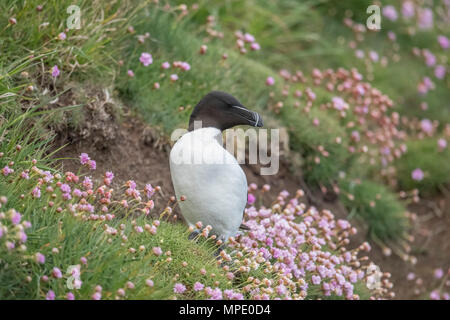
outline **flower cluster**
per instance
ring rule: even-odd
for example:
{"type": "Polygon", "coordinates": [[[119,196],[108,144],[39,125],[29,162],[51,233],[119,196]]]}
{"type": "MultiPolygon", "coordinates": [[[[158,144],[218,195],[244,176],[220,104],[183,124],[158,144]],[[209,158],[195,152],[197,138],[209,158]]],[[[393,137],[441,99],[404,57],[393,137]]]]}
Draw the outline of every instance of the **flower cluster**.
{"type": "Polygon", "coordinates": [[[241,54],[246,54],[247,50],[246,45],[249,45],[250,50],[255,51],[256,51],[260,50],[260,46],[256,41],[254,36],[248,33],[243,33],[243,32],[239,30],[235,32],[236,41],[236,45],[238,49],[241,54]]]}
{"type": "MultiPolygon", "coordinates": [[[[7,212],[0,211],[0,245],[8,251],[18,250],[19,252],[23,252],[27,250],[26,244],[28,237],[25,230],[31,228],[31,223],[28,221],[22,219],[22,215],[14,209],[9,209],[7,212]]],[[[0,209],[6,204],[8,200],[6,196],[0,196],[0,209]]]]}
{"type": "MultiPolygon", "coordinates": [[[[239,278],[242,283],[242,291],[207,287],[200,282],[196,282],[191,289],[180,283],[176,283],[174,293],[184,293],[187,289],[202,294],[206,299],[311,299],[323,296],[343,297],[347,299],[360,299],[359,295],[355,292],[355,284],[360,282],[370,287],[372,298],[393,297],[392,285],[389,281],[390,274],[380,272],[378,267],[368,262],[367,256],[358,256],[370,250],[370,246],[367,242],[354,249],[347,249],[350,236],[356,234],[356,229],[352,227],[348,221],[338,219],[328,210],[319,211],[312,207],[308,209],[299,199],[304,194],[300,189],[294,198],[289,199],[289,194],[286,190],[280,193],[275,203],[269,208],[262,207],[258,209],[252,206],[246,210],[246,218],[244,222],[251,230],[247,233],[230,239],[230,250],[222,251],[218,263],[224,265],[223,269],[229,279],[239,278]],[[261,270],[262,275],[255,276],[256,270],[261,270]],[[378,272],[371,272],[370,268],[375,268],[378,272]],[[230,255],[225,251],[231,251],[230,255]]],[[[208,237],[210,231],[204,228],[201,236],[208,237]]],[[[266,184],[261,191],[267,192],[271,188],[266,184]]],[[[256,185],[250,185],[249,190],[255,191],[256,185]]],[[[198,222],[196,228],[201,228],[202,224],[198,222]]]]}
{"type": "MultiPolygon", "coordinates": [[[[323,71],[316,69],[312,71],[311,80],[307,79],[300,70],[293,74],[285,70],[281,70],[280,74],[285,81],[281,95],[281,99],[273,102],[272,109],[276,112],[280,112],[291,94],[294,99],[293,103],[295,108],[301,108],[308,115],[315,104],[316,96],[313,87],[321,87],[333,94],[329,102],[323,103],[317,106],[320,110],[329,111],[339,118],[346,129],[350,143],[347,150],[351,153],[360,153],[362,160],[370,165],[380,165],[385,166],[399,157],[407,151],[404,142],[406,135],[401,129],[400,115],[396,112],[391,112],[393,105],[392,100],[370,84],[364,81],[362,76],[356,69],[348,70],[341,68],[337,70],[328,69],[323,71]],[[311,86],[301,90],[310,80],[311,86]]],[[[322,146],[318,146],[320,153],[323,157],[329,157],[329,152],[322,146]]],[[[319,119],[313,117],[312,124],[322,130],[319,119]]],[[[335,144],[341,144],[343,137],[336,137],[335,144]]],[[[316,157],[315,162],[320,164],[320,159],[316,157]]]]}

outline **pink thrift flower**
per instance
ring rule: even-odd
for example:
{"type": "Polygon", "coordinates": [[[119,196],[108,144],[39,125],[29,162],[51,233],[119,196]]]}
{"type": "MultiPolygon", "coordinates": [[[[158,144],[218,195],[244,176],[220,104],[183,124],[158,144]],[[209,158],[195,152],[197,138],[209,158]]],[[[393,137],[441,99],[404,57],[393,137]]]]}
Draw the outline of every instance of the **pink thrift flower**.
{"type": "Polygon", "coordinates": [[[434,75],[435,73],[436,78],[441,80],[445,77],[446,71],[446,67],[442,65],[437,65],[434,70],[434,75]]]}
{"type": "Polygon", "coordinates": [[[35,258],[36,262],[40,264],[44,264],[45,262],[45,256],[42,254],[38,252],[37,251],[35,258]]]}
{"type": "Polygon", "coordinates": [[[174,82],[178,80],[178,75],[177,74],[174,74],[170,75],[170,79],[173,83],[174,82]]]}
{"type": "Polygon", "coordinates": [[[212,290],[211,295],[211,300],[222,300],[223,298],[222,292],[220,288],[214,288],[216,289],[212,290]]]}
{"type": "Polygon", "coordinates": [[[440,294],[438,290],[433,290],[430,294],[430,299],[435,300],[440,300],[440,294]]]}
{"type": "Polygon", "coordinates": [[[402,5],[402,13],[403,17],[407,19],[413,17],[415,14],[415,5],[413,1],[409,0],[405,1],[404,1],[402,5]]]}
{"type": "Polygon", "coordinates": [[[75,266],[71,271],[71,275],[75,278],[78,279],[80,276],[80,265],[75,266]]]}
{"type": "Polygon", "coordinates": [[[156,256],[160,256],[162,253],[162,249],[159,247],[154,247],[153,246],[152,251],[156,256]]]}
{"type": "Polygon", "coordinates": [[[254,195],[250,193],[248,193],[248,201],[247,201],[249,205],[251,205],[255,202],[255,198],[256,199],[254,195]]]}
{"type": "Polygon", "coordinates": [[[320,125],[320,120],[318,118],[314,118],[313,121],[313,125],[317,127],[318,126],[320,125]]]}
{"type": "Polygon", "coordinates": [[[428,90],[427,86],[423,83],[421,83],[423,82],[419,83],[417,87],[417,92],[418,90],[419,94],[423,95],[427,93],[428,91],[428,90]]]}
{"type": "Polygon", "coordinates": [[[437,36],[438,42],[442,49],[446,50],[450,47],[450,43],[449,39],[446,36],[442,35],[437,36]]]}
{"type": "Polygon", "coordinates": [[[424,50],[424,54],[425,60],[426,65],[430,67],[434,66],[436,63],[436,57],[432,52],[428,50],[424,50]]]}
{"type": "Polygon", "coordinates": [[[41,194],[41,192],[39,188],[40,187],[35,187],[32,191],[31,193],[34,198],[40,198],[41,194]]]}
{"type": "Polygon", "coordinates": [[[58,39],[63,41],[64,40],[66,39],[66,34],[64,32],[60,32],[62,33],[58,34],[58,39]]]}
{"type": "Polygon", "coordinates": [[[68,292],[66,296],[67,300],[75,300],[75,297],[73,293],[72,292],[68,292]]]}
{"type": "Polygon", "coordinates": [[[315,285],[319,285],[321,281],[321,277],[319,276],[313,275],[311,279],[313,284],[315,285]]]}
{"type": "Polygon", "coordinates": [[[128,76],[130,77],[134,77],[135,75],[133,71],[132,70],[128,70],[127,73],[128,76]]]}
{"type": "Polygon", "coordinates": [[[359,59],[363,59],[364,57],[364,52],[361,50],[356,50],[355,52],[355,56],[359,59]]]}
{"type": "Polygon", "coordinates": [[[224,296],[228,299],[230,300],[233,299],[234,294],[233,290],[227,289],[223,291],[224,296]]]}
{"type": "Polygon", "coordinates": [[[76,187],[73,191],[73,196],[77,197],[81,197],[82,195],[82,191],[77,188],[76,187]]]}
{"type": "Polygon", "coordinates": [[[333,108],[337,110],[341,111],[347,108],[347,103],[340,97],[333,97],[332,100],[333,108]]]}
{"type": "Polygon", "coordinates": [[[168,62],[163,62],[161,66],[162,69],[169,69],[170,67],[170,63],[168,62]]]}
{"type": "Polygon", "coordinates": [[[15,246],[14,242],[8,241],[7,240],[5,244],[7,249],[9,250],[13,250],[15,247],[15,246]]]}
{"type": "Polygon", "coordinates": [[[442,268],[437,268],[439,269],[435,269],[434,272],[434,277],[437,279],[441,279],[443,277],[444,273],[442,268]]]}
{"type": "Polygon", "coordinates": [[[182,284],[180,283],[176,283],[174,286],[174,290],[173,288],[174,293],[176,293],[180,294],[186,291],[186,287],[182,284]]]}
{"type": "Polygon", "coordinates": [[[251,44],[250,49],[254,51],[256,51],[260,50],[260,45],[257,43],[255,42],[251,44]]]}
{"type": "Polygon", "coordinates": [[[53,277],[58,279],[61,278],[62,278],[62,273],[60,269],[56,267],[54,267],[52,271],[52,275],[53,277]]]}
{"type": "Polygon", "coordinates": [[[420,10],[419,8],[418,19],[418,25],[419,29],[425,30],[430,29],[433,27],[433,11],[429,8],[421,8],[420,10]]]}
{"type": "Polygon", "coordinates": [[[25,243],[27,240],[27,236],[25,232],[21,231],[20,233],[19,231],[18,237],[19,235],[19,240],[21,243],[25,243]]]}
{"type": "Polygon", "coordinates": [[[149,287],[153,287],[154,286],[154,282],[150,279],[147,279],[146,281],[146,285],[149,287]]]}
{"type": "Polygon", "coordinates": [[[233,295],[233,299],[236,300],[243,300],[244,298],[242,293],[236,293],[233,295]]]}
{"type": "Polygon", "coordinates": [[[438,145],[439,151],[440,151],[444,150],[447,146],[447,141],[445,139],[441,138],[438,141],[438,145]]]}
{"type": "Polygon", "coordinates": [[[191,68],[190,64],[186,62],[182,62],[180,67],[182,67],[180,68],[184,71],[189,71],[191,68]]]}
{"type": "Polygon", "coordinates": [[[277,286],[275,289],[278,295],[285,295],[287,291],[287,290],[285,286],[281,284],[282,285],[277,286]]]}
{"type": "Polygon", "coordinates": [[[25,171],[24,170],[21,174],[21,178],[27,180],[29,180],[29,174],[25,171]]]}
{"type": "Polygon", "coordinates": [[[390,31],[387,33],[389,40],[394,41],[396,40],[396,34],[394,32],[390,31]]]}
{"type": "Polygon", "coordinates": [[[255,40],[254,36],[248,33],[245,33],[244,36],[243,40],[246,42],[251,43],[253,43],[255,40]]]}
{"type": "Polygon", "coordinates": [[[18,212],[14,210],[11,217],[11,221],[14,225],[18,225],[20,223],[21,219],[21,214],[18,212]]]}
{"type": "Polygon", "coordinates": [[[194,291],[200,291],[204,289],[204,285],[202,283],[198,282],[196,282],[193,287],[194,291]]]}
{"type": "Polygon", "coordinates": [[[397,12],[394,6],[390,5],[383,7],[382,14],[383,12],[383,16],[385,16],[388,20],[395,21],[396,21],[398,17],[397,12]]]}
{"type": "Polygon", "coordinates": [[[418,169],[413,170],[411,175],[412,179],[416,181],[420,181],[424,178],[424,174],[422,170],[420,168],[416,168],[418,169]]]}
{"type": "Polygon", "coordinates": [[[46,295],[46,300],[55,300],[55,295],[54,291],[50,290],[49,290],[46,295]]]}
{"type": "Polygon", "coordinates": [[[89,168],[92,170],[96,170],[96,161],[94,160],[90,160],[88,163],[89,168]]]}
{"type": "Polygon", "coordinates": [[[84,188],[88,190],[92,189],[93,188],[93,184],[92,181],[90,177],[85,177],[82,183],[84,188]]]}
{"type": "Polygon", "coordinates": [[[146,184],[144,188],[144,192],[145,191],[148,198],[150,198],[154,195],[155,191],[155,190],[152,186],[151,184],[146,184]]]}
{"type": "Polygon", "coordinates": [[[52,67],[51,72],[52,77],[56,77],[55,78],[59,76],[60,75],[60,71],[57,65],[56,65],[52,67]]]}
{"type": "Polygon", "coordinates": [[[80,158],[80,162],[82,165],[86,165],[89,162],[90,158],[88,154],[86,153],[81,153],[80,158]]]}
{"type": "Polygon", "coordinates": [[[271,86],[273,86],[275,82],[274,78],[269,76],[270,77],[267,77],[266,81],[266,85],[271,86]]]}
{"type": "Polygon", "coordinates": [[[105,173],[105,178],[109,180],[110,181],[112,181],[114,179],[114,175],[113,172],[108,171],[106,172],[105,173]]]}
{"type": "Polygon", "coordinates": [[[60,187],[61,191],[64,193],[70,193],[71,191],[71,189],[69,185],[67,184],[62,184],[60,187]]]}
{"type": "Polygon", "coordinates": [[[2,174],[5,176],[7,176],[12,173],[14,172],[14,170],[8,167],[10,166],[6,165],[2,170],[2,174]]]}
{"type": "Polygon", "coordinates": [[[379,60],[379,56],[377,52],[375,51],[370,51],[369,53],[369,57],[373,62],[377,62],[379,60]]]}
{"type": "Polygon", "coordinates": [[[86,265],[87,263],[87,258],[83,257],[82,258],[81,256],[80,261],[83,265],[86,265]]]}
{"type": "Polygon", "coordinates": [[[142,53],[139,59],[140,62],[146,67],[154,62],[153,61],[152,55],[146,52],[145,52],[143,53],[142,53]]]}
{"type": "Polygon", "coordinates": [[[416,277],[414,273],[410,272],[409,274],[408,272],[407,279],[407,280],[411,281],[415,279],[415,277],[416,277]]]}
{"type": "Polygon", "coordinates": [[[421,130],[425,132],[426,133],[430,134],[431,133],[433,129],[433,125],[431,121],[432,120],[426,119],[422,119],[420,123],[421,130]]]}
{"type": "Polygon", "coordinates": [[[102,296],[100,292],[95,292],[92,296],[92,300],[101,300],[101,296],[102,296]]]}

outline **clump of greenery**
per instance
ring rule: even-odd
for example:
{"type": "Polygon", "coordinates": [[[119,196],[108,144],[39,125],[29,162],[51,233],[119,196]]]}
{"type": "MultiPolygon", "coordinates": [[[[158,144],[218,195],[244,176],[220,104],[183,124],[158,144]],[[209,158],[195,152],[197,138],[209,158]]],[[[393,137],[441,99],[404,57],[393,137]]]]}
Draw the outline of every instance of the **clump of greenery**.
{"type": "Polygon", "coordinates": [[[382,243],[394,242],[400,239],[405,239],[409,227],[409,223],[405,213],[405,207],[397,200],[396,196],[383,185],[368,181],[357,181],[349,179],[343,179],[339,181],[339,185],[341,192],[340,199],[350,212],[350,217],[357,217],[363,221],[367,225],[369,237],[382,243]]]}
{"type": "Polygon", "coordinates": [[[409,141],[407,145],[408,149],[407,153],[401,158],[396,161],[395,165],[399,187],[403,190],[411,190],[417,187],[423,195],[427,195],[434,194],[442,189],[440,188],[448,183],[450,174],[450,150],[448,147],[440,151],[438,145],[438,136],[431,138],[426,138],[422,140],[415,140],[409,141]],[[412,178],[412,172],[417,169],[421,169],[424,173],[423,179],[419,181],[412,178]]]}

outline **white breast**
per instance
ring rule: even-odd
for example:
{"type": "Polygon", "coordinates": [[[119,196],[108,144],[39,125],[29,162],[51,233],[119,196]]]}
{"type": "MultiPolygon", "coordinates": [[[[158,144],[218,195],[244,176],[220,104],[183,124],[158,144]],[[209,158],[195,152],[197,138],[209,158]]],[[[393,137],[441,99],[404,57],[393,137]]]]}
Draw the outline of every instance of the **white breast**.
{"type": "Polygon", "coordinates": [[[179,203],[182,214],[189,225],[193,225],[200,220],[204,226],[209,225],[213,227],[212,232],[225,240],[231,236],[235,236],[242,221],[243,213],[247,200],[247,181],[243,171],[232,154],[222,147],[222,141],[221,130],[214,128],[202,128],[187,133],[180,138],[173,147],[170,154],[170,167],[172,179],[178,201],[182,195],[186,196],[186,200],[179,203]]]}

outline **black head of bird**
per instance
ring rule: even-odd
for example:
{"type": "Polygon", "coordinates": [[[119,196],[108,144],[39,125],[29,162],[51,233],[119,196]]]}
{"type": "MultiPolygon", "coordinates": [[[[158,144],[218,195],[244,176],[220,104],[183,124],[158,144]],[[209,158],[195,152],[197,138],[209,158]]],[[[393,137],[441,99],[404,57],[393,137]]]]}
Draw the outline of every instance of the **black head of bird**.
{"type": "Polygon", "coordinates": [[[200,127],[214,127],[223,131],[238,125],[248,125],[256,127],[263,127],[263,122],[262,117],[256,112],[249,110],[245,107],[233,96],[227,93],[219,91],[212,91],[203,97],[195,107],[190,117],[189,126],[189,132],[199,127],[193,123],[196,122],[200,122],[200,127]]]}

